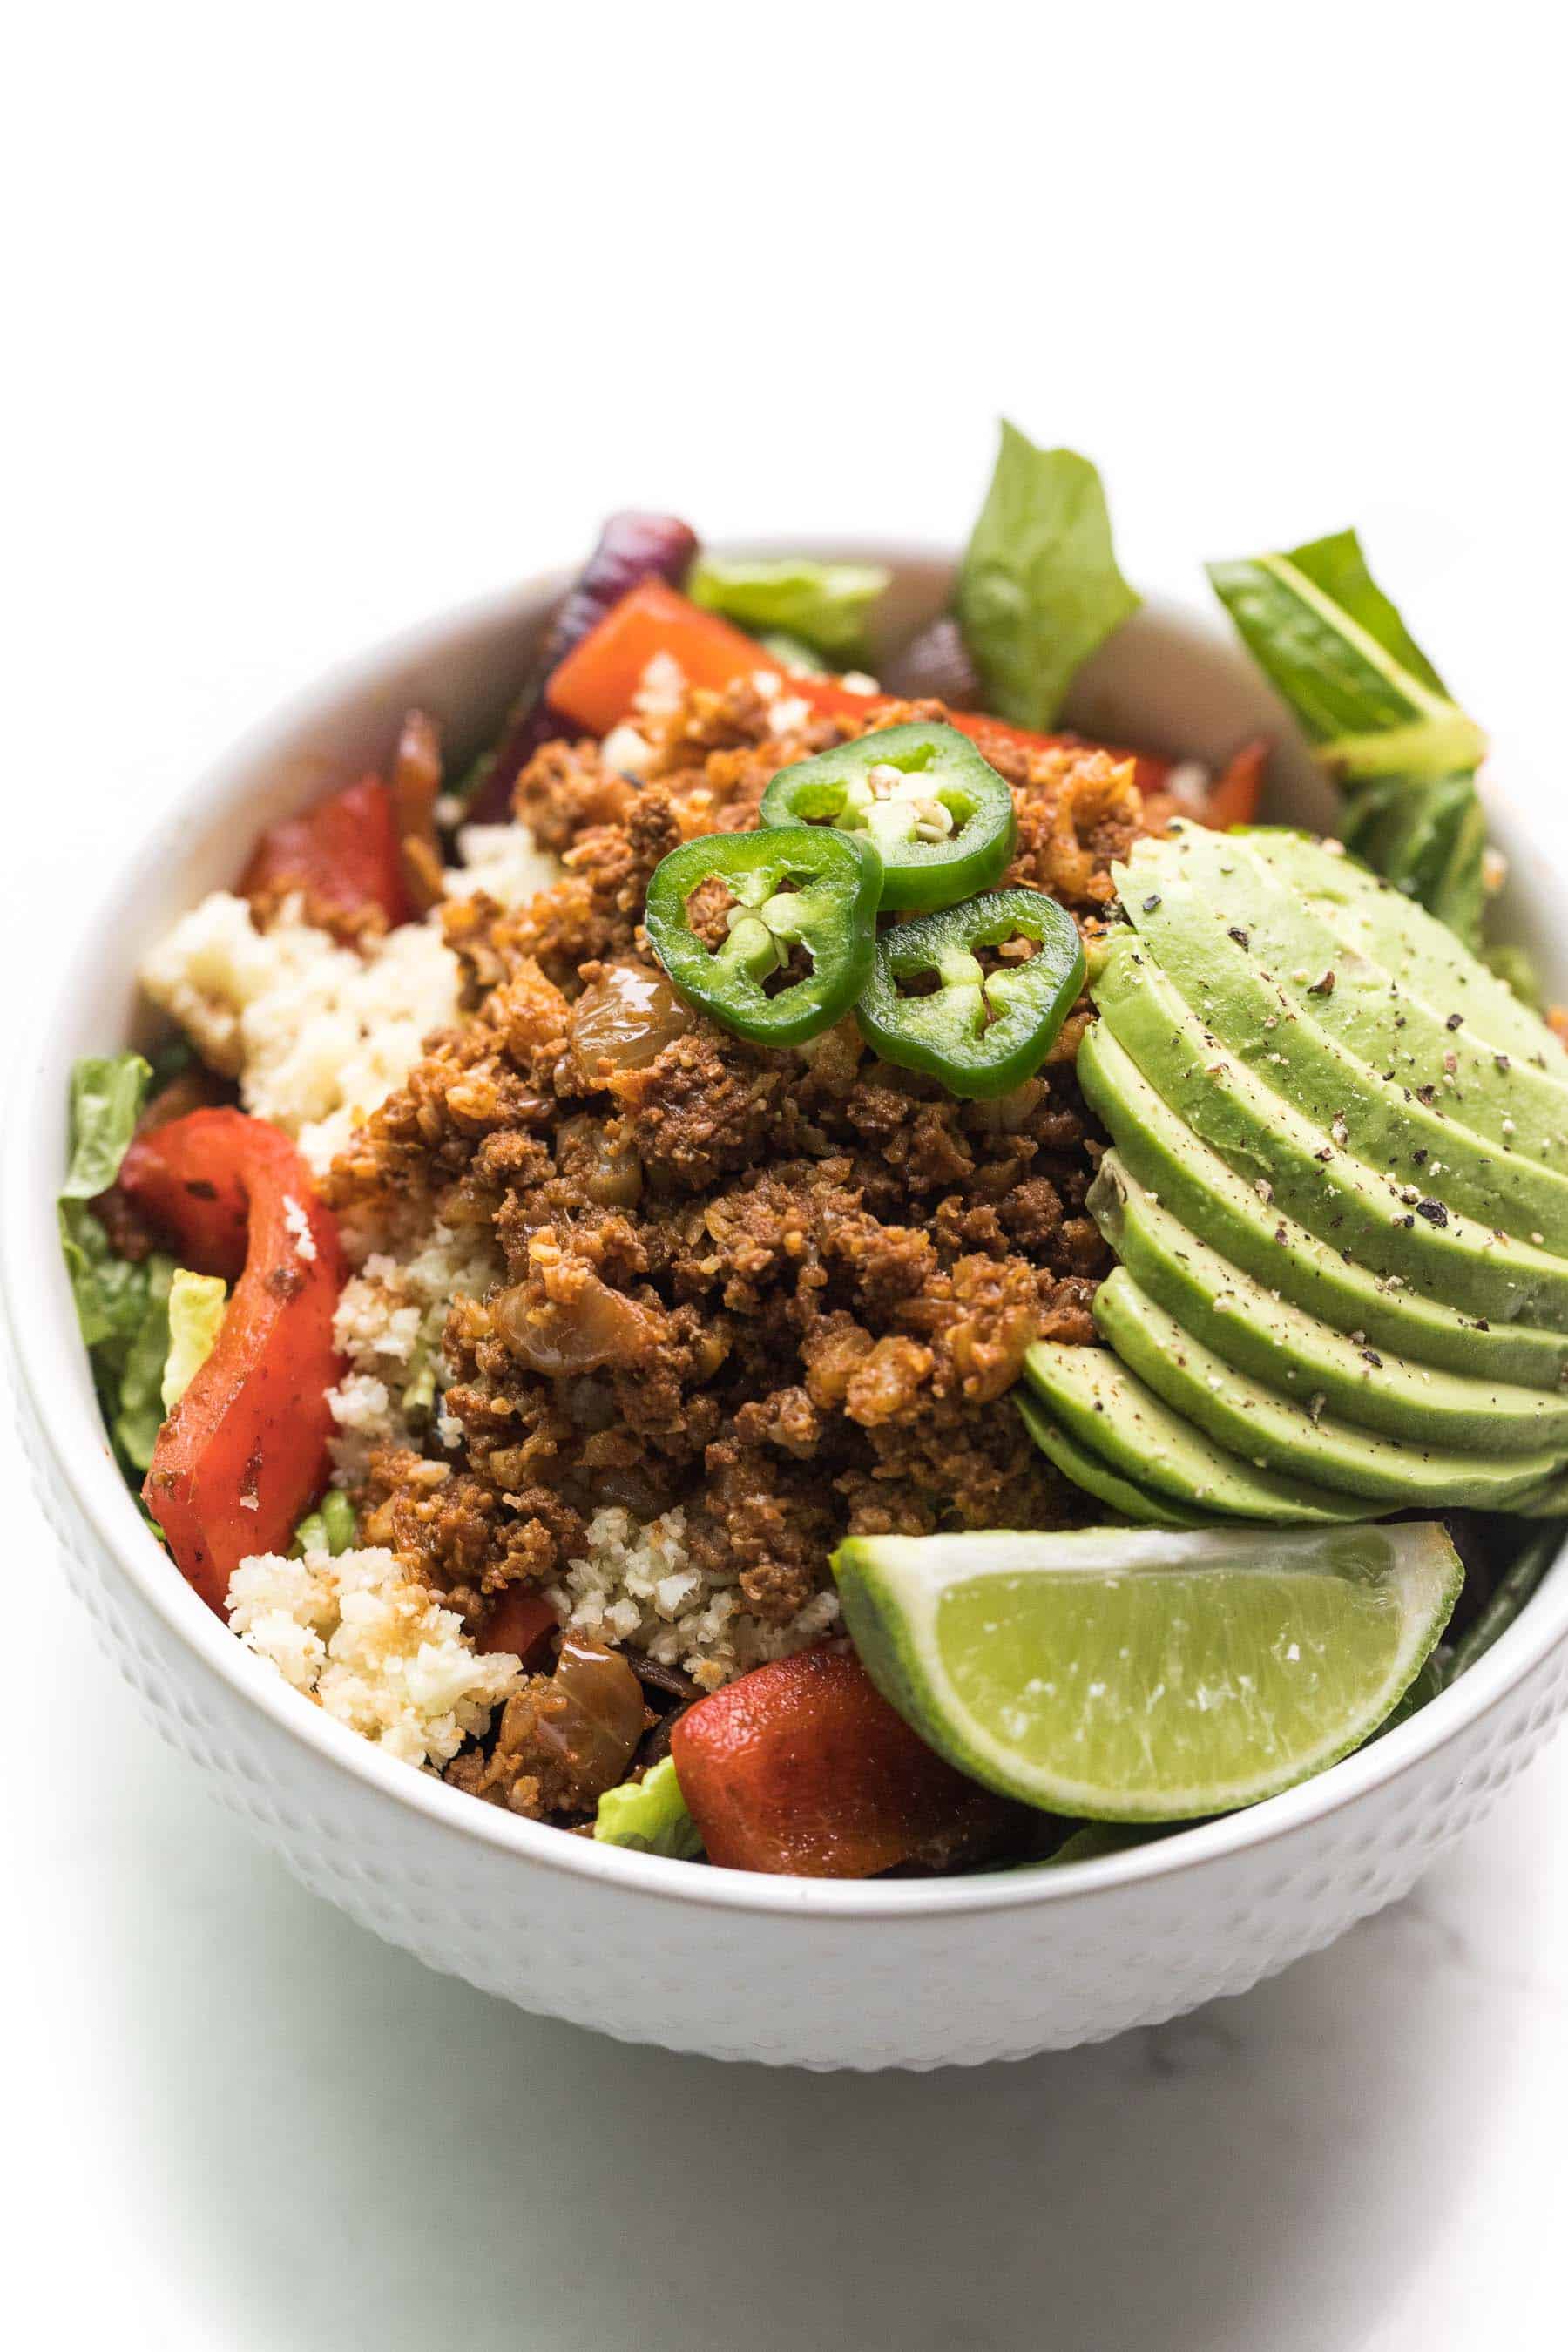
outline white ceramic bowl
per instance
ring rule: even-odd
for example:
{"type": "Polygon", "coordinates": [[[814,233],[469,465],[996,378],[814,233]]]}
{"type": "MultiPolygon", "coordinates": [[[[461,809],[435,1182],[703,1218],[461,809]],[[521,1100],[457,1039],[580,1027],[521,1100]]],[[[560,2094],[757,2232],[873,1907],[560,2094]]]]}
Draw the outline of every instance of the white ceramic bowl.
{"type": "MultiPolygon", "coordinates": [[[[1140,1850],[1051,1874],[861,1885],[771,1879],[626,1853],[513,1818],[386,1758],[324,1716],[227,1635],[144,1531],[107,1448],[58,1255],[51,1195],[62,1158],[67,1076],[72,1059],[137,1037],[133,972],[141,952],[202,891],[231,881],[257,829],[319,788],[322,761],[384,759],[408,703],[430,707],[458,738],[482,740],[507,704],[528,641],[559,582],[547,580],[426,627],[348,668],[260,730],[163,815],[104,904],[89,910],[15,1077],[7,1108],[3,1202],[4,1268],[25,1447],[73,1584],[156,1726],[304,1881],[384,1937],[507,2000],[618,2035],[727,2058],[861,2069],[978,2062],[1106,2037],[1248,1987],[1404,1892],[1435,1854],[1470,1827],[1534,1751],[1568,1701],[1568,1566],[1561,1560],[1519,1622],[1459,1685],[1371,1748],[1269,1803],[1140,1850]]],[[[1273,815],[1326,823],[1327,801],[1276,703],[1210,616],[1156,604],[1126,627],[1084,675],[1072,715],[1089,730],[1215,760],[1259,725],[1284,739],[1273,815]]],[[[1510,925],[1545,955],[1558,994],[1568,995],[1568,966],[1551,954],[1552,877],[1502,805],[1494,828],[1517,873],[1510,925]]],[[[938,607],[949,565],[925,550],[856,550],[896,565],[895,629],[938,607]]]]}

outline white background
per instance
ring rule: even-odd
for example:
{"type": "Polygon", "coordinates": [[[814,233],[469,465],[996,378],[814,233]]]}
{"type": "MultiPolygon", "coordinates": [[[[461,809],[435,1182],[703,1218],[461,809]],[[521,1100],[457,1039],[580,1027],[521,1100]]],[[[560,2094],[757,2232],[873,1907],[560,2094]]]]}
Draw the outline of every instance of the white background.
{"type": "MultiPolygon", "coordinates": [[[[710,531],[963,533],[984,484],[996,412],[1100,459],[1130,571],[1167,583],[1200,557],[1356,520],[1464,698],[1527,743],[1560,797],[1563,498],[1561,80],[1538,46],[1551,12],[1517,6],[871,7],[183,6],[143,5],[33,9],[5,59],[5,719],[4,1000],[21,1022],[50,984],[56,924],[167,793],[300,680],[405,621],[582,549],[614,504],[672,505],[710,531]]],[[[16,2343],[234,2352],[535,2345],[553,2352],[862,2346],[879,2352],[1406,2352],[1561,2344],[1568,2058],[1568,1748],[1558,1749],[1405,1905],[1256,1995],[1102,2050],[928,2079],[781,2077],[630,2051],[508,2011],[386,1950],[291,1885],[146,1731],[60,1591],[47,1540],[1,1436],[9,1605],[0,1838],[0,2331],[16,2343]]]]}

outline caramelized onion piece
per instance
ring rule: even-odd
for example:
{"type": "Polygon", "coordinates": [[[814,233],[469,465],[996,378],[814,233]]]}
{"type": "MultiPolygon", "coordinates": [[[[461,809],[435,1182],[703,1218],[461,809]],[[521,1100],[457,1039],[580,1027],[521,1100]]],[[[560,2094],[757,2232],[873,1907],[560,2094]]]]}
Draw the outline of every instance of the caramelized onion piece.
{"type": "Polygon", "coordinates": [[[579,1187],[586,1199],[602,1207],[628,1209],[636,1206],[642,1193],[642,1167],[635,1147],[624,1133],[588,1113],[562,1123],[556,1137],[556,1161],[563,1173],[579,1187]]]}
{"type": "Polygon", "coordinates": [[[621,963],[612,965],[584,991],[573,1008],[573,1041],[579,1062],[586,1077],[646,1067],[671,1042],[690,1029],[692,1016],[663,974],[639,964],[621,963]]]}
{"type": "Polygon", "coordinates": [[[623,1777],[644,1734],[647,1716],[641,1683],[625,1657],[585,1636],[570,1632],[563,1636],[552,1683],[552,1701],[539,1711],[535,1732],[538,1745],[557,1756],[570,1788],[570,1801],[576,1808],[586,1809],[623,1777]]]}
{"type": "Polygon", "coordinates": [[[626,1363],[645,1353],[654,1334],[654,1318],[637,1302],[611,1288],[591,1268],[560,1252],[543,1235],[531,1244],[536,1271],[521,1283],[499,1291],[487,1303],[492,1322],[515,1358],[531,1370],[551,1379],[590,1371],[608,1362],[626,1363]]]}

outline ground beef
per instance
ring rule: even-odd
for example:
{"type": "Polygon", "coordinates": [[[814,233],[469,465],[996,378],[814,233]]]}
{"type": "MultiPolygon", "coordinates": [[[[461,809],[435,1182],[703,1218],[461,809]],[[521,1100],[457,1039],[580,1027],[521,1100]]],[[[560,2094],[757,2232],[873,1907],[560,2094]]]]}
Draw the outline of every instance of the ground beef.
{"type": "MultiPolygon", "coordinates": [[[[366,1538],[417,1554],[430,1580],[471,1616],[507,1584],[545,1585],[574,1554],[586,1516],[610,1503],[647,1517],[681,1504],[692,1560],[736,1572],[749,1608],[783,1623],[825,1584],[830,1549],[846,1533],[1073,1524],[1084,1504],[1032,1444],[1005,1397],[1034,1339],[1089,1340],[1093,1294],[1110,1259],[1083,1203],[1102,1146],[1071,1070],[1086,1007],[1068,1024],[1047,1069],[999,1103],[966,1103],[873,1058],[849,1018],[798,1052],[767,1052],[679,1005],[653,965],[639,922],[652,867],[682,838],[750,826],[776,768],[856,730],[791,712],[781,730],[751,685],[721,695],[695,692],[657,729],[651,773],[637,786],[605,768],[593,744],[546,746],[519,781],[518,811],[568,869],[560,883],[518,909],[471,898],[447,909],[447,939],[463,961],[472,1020],[440,1038],[332,1169],[331,1195],[355,1232],[405,1237],[433,1217],[494,1240],[507,1272],[486,1299],[458,1299],[445,1328],[447,1460],[384,1454],[369,1477],[366,1538]],[[647,1039],[577,1035],[616,988],[653,1010],[647,1039]]],[[[1071,749],[1006,756],[1020,831],[1009,880],[1048,891],[1092,933],[1114,896],[1109,868],[1159,816],[1140,799],[1129,763],[1071,749]]],[[[509,1802],[548,1802],[528,1790],[530,1698],[499,1744],[502,1766],[462,1759],[463,1773],[500,1772],[509,1802]]],[[[942,706],[919,702],[888,718],[939,718],[942,706]]]]}

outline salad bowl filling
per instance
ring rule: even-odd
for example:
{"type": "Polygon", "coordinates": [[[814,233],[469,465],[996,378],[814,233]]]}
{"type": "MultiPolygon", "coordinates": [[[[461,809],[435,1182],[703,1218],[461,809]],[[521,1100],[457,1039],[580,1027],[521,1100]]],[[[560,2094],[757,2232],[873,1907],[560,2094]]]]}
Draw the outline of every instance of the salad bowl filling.
{"type": "Polygon", "coordinates": [[[1263,824],[1268,743],[1238,743],[1223,770],[1060,731],[1061,701],[1081,664],[1132,612],[1094,468],[1009,428],[947,612],[867,672],[887,574],[870,563],[721,559],[670,517],[617,515],[530,654],[500,739],[458,763],[428,715],[410,711],[384,762],[261,834],[234,877],[159,940],[140,971],[160,1043],[77,1066],[60,1234],[110,1444],[169,1561],[269,1673],[395,1757],[527,1819],[695,1863],[822,1877],[1049,1867],[1260,1801],[1327,1767],[1438,1694],[1526,1605],[1568,1517],[1568,1055],[1519,949],[1488,932],[1497,874],[1475,779],[1486,746],[1372,578],[1352,533],[1210,571],[1215,590],[1342,793],[1340,840],[1263,824]]]}

